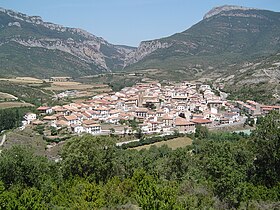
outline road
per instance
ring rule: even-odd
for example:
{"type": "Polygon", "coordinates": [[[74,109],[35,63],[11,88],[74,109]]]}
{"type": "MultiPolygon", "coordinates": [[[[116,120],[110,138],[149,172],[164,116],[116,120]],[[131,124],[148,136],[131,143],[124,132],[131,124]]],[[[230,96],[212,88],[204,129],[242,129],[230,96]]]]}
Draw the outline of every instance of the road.
{"type": "Polygon", "coordinates": [[[122,146],[123,144],[127,144],[133,142],[139,142],[140,140],[141,139],[137,139],[135,140],[131,140],[129,141],[116,143],[116,146],[122,146]]]}

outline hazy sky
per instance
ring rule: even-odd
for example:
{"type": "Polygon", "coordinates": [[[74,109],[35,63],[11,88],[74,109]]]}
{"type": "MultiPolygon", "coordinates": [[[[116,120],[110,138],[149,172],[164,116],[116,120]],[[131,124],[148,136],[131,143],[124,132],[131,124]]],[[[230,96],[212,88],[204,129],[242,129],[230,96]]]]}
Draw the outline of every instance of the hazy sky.
{"type": "Polygon", "coordinates": [[[280,0],[0,0],[0,7],[11,9],[30,15],[37,15],[42,17],[46,21],[55,23],[70,27],[75,27],[84,29],[94,34],[103,38],[113,44],[121,44],[134,46],[138,46],[141,41],[159,38],[171,35],[185,30],[202,19],[203,15],[213,7],[227,4],[244,6],[271,10],[280,12],[280,0]]]}

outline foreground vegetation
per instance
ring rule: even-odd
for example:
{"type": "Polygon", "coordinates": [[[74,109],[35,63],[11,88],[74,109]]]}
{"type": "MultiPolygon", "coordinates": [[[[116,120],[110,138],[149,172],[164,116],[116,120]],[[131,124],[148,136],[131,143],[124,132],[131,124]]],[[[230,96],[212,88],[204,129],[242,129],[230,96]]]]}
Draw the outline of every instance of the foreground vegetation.
{"type": "Polygon", "coordinates": [[[163,141],[162,141],[150,144],[139,146],[132,149],[134,149],[138,150],[138,151],[142,149],[148,149],[152,146],[156,146],[159,147],[165,145],[166,145],[172,149],[176,149],[181,147],[185,147],[190,145],[192,144],[192,140],[190,138],[186,137],[180,137],[169,140],[163,141]]]}
{"type": "Polygon", "coordinates": [[[34,155],[31,149],[17,146],[10,149],[2,151],[0,158],[0,209],[7,209],[140,209],[275,209],[279,208],[280,202],[280,146],[280,114],[273,113],[261,120],[254,133],[250,136],[231,133],[211,133],[207,129],[200,127],[194,137],[193,145],[173,150],[167,146],[157,147],[153,146],[148,150],[125,150],[116,147],[112,137],[100,136],[95,137],[87,135],[70,139],[65,145],[61,154],[62,160],[56,163],[45,158],[34,155]]]}
{"type": "Polygon", "coordinates": [[[4,130],[7,130],[19,127],[20,126],[23,119],[23,117],[26,113],[31,111],[35,111],[35,108],[31,107],[22,107],[18,108],[13,108],[1,109],[0,107],[0,132],[4,130]]]}

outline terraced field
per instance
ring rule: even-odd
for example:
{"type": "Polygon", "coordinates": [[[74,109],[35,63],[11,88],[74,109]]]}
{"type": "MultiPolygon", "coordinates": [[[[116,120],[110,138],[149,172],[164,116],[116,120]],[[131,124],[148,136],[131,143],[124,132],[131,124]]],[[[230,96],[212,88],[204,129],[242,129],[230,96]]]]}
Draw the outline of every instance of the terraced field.
{"type": "Polygon", "coordinates": [[[33,104],[20,102],[3,102],[1,103],[0,104],[0,109],[12,108],[17,107],[23,107],[34,106],[33,104]]]}

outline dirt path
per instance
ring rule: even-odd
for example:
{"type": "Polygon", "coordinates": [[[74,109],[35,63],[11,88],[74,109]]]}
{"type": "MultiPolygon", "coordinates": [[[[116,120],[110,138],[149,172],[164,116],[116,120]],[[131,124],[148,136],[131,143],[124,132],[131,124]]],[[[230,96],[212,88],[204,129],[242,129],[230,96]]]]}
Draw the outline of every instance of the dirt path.
{"type": "Polygon", "coordinates": [[[0,144],[0,146],[4,146],[3,145],[5,142],[6,138],[6,134],[4,134],[0,144]]]}

